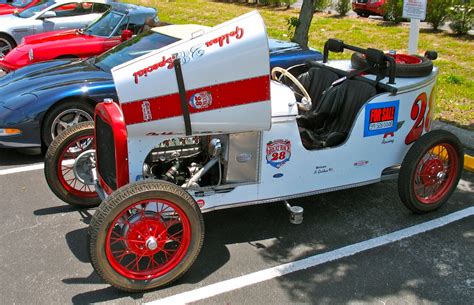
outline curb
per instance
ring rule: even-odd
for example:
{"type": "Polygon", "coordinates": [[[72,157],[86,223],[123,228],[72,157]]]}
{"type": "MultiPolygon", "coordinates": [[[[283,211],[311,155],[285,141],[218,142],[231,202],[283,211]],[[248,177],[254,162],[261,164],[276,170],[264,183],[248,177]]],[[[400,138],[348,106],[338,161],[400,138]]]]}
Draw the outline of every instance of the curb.
{"type": "MultiPolygon", "coordinates": [[[[432,129],[439,129],[446,130],[452,133],[457,136],[463,145],[465,147],[469,150],[474,150],[474,131],[465,130],[438,120],[434,120],[432,124],[432,129]]],[[[474,157],[468,154],[464,154],[464,169],[469,171],[474,172],[474,157]]]]}
{"type": "Polygon", "coordinates": [[[464,157],[464,169],[471,172],[474,172],[474,157],[467,154],[465,154],[464,157]]]}

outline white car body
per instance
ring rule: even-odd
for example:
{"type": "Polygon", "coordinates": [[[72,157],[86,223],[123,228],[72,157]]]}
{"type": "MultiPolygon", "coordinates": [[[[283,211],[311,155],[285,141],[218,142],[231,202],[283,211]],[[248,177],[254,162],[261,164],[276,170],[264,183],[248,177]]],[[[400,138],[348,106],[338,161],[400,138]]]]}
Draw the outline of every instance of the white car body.
{"type": "MultiPolygon", "coordinates": [[[[270,80],[268,61],[268,42],[264,25],[258,13],[252,12],[206,31],[191,39],[180,41],[117,67],[112,71],[127,129],[129,179],[130,183],[142,179],[143,164],[149,152],[159,144],[176,137],[185,137],[185,125],[181,114],[163,114],[164,109],[179,101],[165,100],[171,96],[177,97],[178,89],[174,69],[167,67],[173,54],[179,54],[183,62],[182,69],[187,92],[196,93],[208,92],[212,103],[224,104],[191,109],[192,135],[228,135],[226,184],[187,190],[199,204],[203,212],[227,207],[278,201],[378,182],[384,178],[383,171],[401,164],[412,143],[405,144],[408,135],[422,119],[423,125],[420,135],[429,130],[432,111],[433,89],[438,72],[436,67],[429,76],[414,78],[397,78],[392,86],[399,91],[395,94],[387,92],[379,94],[370,99],[359,111],[345,143],[334,147],[312,150],[303,147],[297,123],[298,108],[294,94],[290,88],[280,83],[270,80]],[[385,111],[384,109],[394,110],[389,120],[374,122],[370,118],[372,111],[385,111]],[[421,96],[430,102],[427,108],[417,114],[415,120],[411,116],[421,96]],[[232,91],[233,98],[224,102],[220,95],[228,97],[222,89],[232,91]],[[240,82],[245,82],[248,90],[238,87],[240,82]],[[274,153],[278,153],[277,160],[272,160],[274,153]],[[159,63],[164,60],[166,64],[160,68],[159,63]],[[209,47],[205,42],[216,41],[209,47]],[[201,52],[194,58],[192,52],[201,52]]],[[[346,71],[352,71],[349,61],[330,61],[327,65],[346,71]]],[[[380,82],[388,83],[388,76],[380,82]]],[[[366,75],[371,79],[375,79],[375,75],[366,75]]]]}

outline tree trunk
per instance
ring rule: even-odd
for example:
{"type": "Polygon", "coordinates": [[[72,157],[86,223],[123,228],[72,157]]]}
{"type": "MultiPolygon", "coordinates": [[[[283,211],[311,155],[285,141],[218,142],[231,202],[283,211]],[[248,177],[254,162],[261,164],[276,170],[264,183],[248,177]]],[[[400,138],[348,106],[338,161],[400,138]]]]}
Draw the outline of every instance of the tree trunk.
{"type": "Polygon", "coordinates": [[[308,38],[309,30],[313,16],[314,12],[314,8],[315,2],[314,0],[303,0],[303,3],[300,12],[298,25],[296,27],[295,33],[293,41],[299,43],[303,48],[308,49],[308,38]]]}

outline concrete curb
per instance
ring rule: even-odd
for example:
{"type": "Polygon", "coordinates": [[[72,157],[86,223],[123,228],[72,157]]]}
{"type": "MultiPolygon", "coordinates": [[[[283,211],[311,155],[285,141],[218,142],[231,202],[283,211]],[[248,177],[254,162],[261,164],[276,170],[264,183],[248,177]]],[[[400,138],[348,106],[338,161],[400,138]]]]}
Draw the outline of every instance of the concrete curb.
{"type": "MultiPolygon", "coordinates": [[[[449,124],[439,121],[434,121],[432,124],[432,129],[440,129],[449,131],[456,135],[464,146],[470,150],[474,150],[474,131],[465,130],[449,124]]],[[[464,169],[469,171],[474,172],[474,157],[468,154],[464,154],[464,169]]]]}
{"type": "Polygon", "coordinates": [[[474,131],[471,131],[463,129],[457,127],[437,120],[435,120],[432,124],[432,129],[440,129],[449,131],[458,137],[461,142],[465,147],[469,149],[474,150],[474,131]]]}
{"type": "Polygon", "coordinates": [[[474,157],[467,154],[465,154],[464,159],[464,169],[470,171],[470,172],[474,172],[474,157]]]}

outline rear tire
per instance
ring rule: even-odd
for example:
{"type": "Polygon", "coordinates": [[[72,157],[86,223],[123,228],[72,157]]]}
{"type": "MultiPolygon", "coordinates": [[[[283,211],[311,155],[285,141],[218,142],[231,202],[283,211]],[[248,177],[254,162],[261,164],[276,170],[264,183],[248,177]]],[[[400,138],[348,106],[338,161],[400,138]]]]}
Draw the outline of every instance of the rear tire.
{"type": "Polygon", "coordinates": [[[435,210],[444,204],[449,198],[454,191],[461,176],[464,161],[462,145],[454,135],[446,131],[440,130],[436,130],[423,135],[409,150],[402,163],[398,180],[398,189],[400,198],[406,207],[415,213],[421,214],[435,210]]]}
{"type": "Polygon", "coordinates": [[[94,126],[93,122],[85,122],[74,126],[61,133],[51,144],[46,153],[44,171],[47,182],[51,190],[58,198],[71,205],[87,208],[97,206],[101,201],[93,186],[87,186],[79,181],[75,176],[72,168],[73,162],[77,156],[83,152],[94,148],[95,144],[94,137],[94,126]]]}
{"type": "Polygon", "coordinates": [[[182,276],[191,266],[197,257],[202,246],[204,235],[204,225],[201,212],[197,204],[191,196],[179,186],[163,181],[143,181],[124,186],[116,191],[99,206],[90,223],[88,234],[88,246],[91,262],[97,273],[106,281],[118,289],[131,292],[142,292],[168,284],[182,276]]]}

